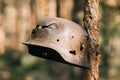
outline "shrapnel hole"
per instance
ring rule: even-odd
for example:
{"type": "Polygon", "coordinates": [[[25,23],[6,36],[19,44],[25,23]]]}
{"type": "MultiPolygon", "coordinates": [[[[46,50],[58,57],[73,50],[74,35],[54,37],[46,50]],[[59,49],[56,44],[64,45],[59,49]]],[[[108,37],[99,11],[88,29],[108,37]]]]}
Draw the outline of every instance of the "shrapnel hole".
{"type": "Polygon", "coordinates": [[[82,44],[81,43],[80,50],[81,51],[84,49],[82,44]]]}
{"type": "Polygon", "coordinates": [[[74,49],[73,51],[69,51],[70,53],[76,55],[76,51],[74,49]]]}
{"type": "Polygon", "coordinates": [[[59,42],[59,39],[57,39],[57,42],[59,42]]]}
{"type": "Polygon", "coordinates": [[[47,28],[49,26],[42,26],[42,28],[47,28]]]}
{"type": "Polygon", "coordinates": [[[39,25],[37,23],[36,28],[37,28],[41,25],[39,25]]]}
{"type": "Polygon", "coordinates": [[[34,28],[32,31],[32,34],[35,34],[36,32],[36,30],[34,28]]]}

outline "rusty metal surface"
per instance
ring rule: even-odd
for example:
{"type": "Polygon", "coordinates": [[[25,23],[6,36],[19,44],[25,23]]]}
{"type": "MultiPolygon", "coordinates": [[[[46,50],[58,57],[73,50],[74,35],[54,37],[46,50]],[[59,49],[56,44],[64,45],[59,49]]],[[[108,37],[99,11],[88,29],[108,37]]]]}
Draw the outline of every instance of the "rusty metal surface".
{"type": "Polygon", "coordinates": [[[75,65],[81,67],[88,68],[90,67],[89,62],[87,58],[86,50],[87,40],[87,34],[81,26],[71,21],[65,19],[54,17],[48,17],[41,19],[36,26],[32,31],[31,36],[31,40],[23,43],[28,46],[29,53],[33,55],[45,58],[54,60],[65,63],[75,65]]]}

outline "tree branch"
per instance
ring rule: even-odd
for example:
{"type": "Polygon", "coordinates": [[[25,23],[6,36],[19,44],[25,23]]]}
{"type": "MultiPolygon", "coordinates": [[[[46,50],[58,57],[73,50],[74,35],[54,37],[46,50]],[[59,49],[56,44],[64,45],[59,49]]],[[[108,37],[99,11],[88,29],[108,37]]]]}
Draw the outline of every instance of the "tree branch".
{"type": "Polygon", "coordinates": [[[98,23],[99,25],[99,20],[98,15],[99,17],[99,12],[98,7],[99,9],[99,4],[98,0],[85,0],[84,3],[84,20],[83,18],[84,23],[84,27],[88,34],[89,40],[89,45],[87,45],[91,47],[88,47],[88,51],[87,51],[88,53],[88,57],[90,62],[91,68],[89,69],[87,69],[83,72],[85,72],[84,75],[84,80],[99,80],[99,70],[100,56],[98,46],[99,46],[98,43],[98,38],[99,28],[98,23]]]}

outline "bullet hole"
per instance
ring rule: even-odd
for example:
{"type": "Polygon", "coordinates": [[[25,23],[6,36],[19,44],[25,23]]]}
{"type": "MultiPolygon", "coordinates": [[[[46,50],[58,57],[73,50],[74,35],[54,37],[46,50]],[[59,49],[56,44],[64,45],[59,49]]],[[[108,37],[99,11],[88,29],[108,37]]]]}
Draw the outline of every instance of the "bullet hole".
{"type": "Polygon", "coordinates": [[[69,51],[71,54],[76,55],[76,51],[74,49],[73,51],[69,51]]]}
{"type": "Polygon", "coordinates": [[[81,43],[80,50],[81,52],[84,48],[82,44],[81,43]]]}
{"type": "Polygon", "coordinates": [[[34,28],[32,31],[32,34],[35,34],[36,32],[36,30],[34,28]]]}
{"type": "Polygon", "coordinates": [[[42,28],[47,28],[49,26],[42,26],[42,28]]]}
{"type": "Polygon", "coordinates": [[[57,39],[57,42],[59,42],[59,39],[57,39]]]}
{"type": "Polygon", "coordinates": [[[40,26],[37,24],[36,27],[37,28],[40,26]]]}

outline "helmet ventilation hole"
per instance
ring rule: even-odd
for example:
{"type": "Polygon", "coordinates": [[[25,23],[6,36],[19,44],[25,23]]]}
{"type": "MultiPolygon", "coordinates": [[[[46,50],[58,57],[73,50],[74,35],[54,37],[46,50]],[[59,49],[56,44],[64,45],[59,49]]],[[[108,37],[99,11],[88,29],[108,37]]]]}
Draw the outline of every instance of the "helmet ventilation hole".
{"type": "Polygon", "coordinates": [[[76,51],[74,49],[73,51],[69,51],[70,53],[76,55],[76,51]]]}

